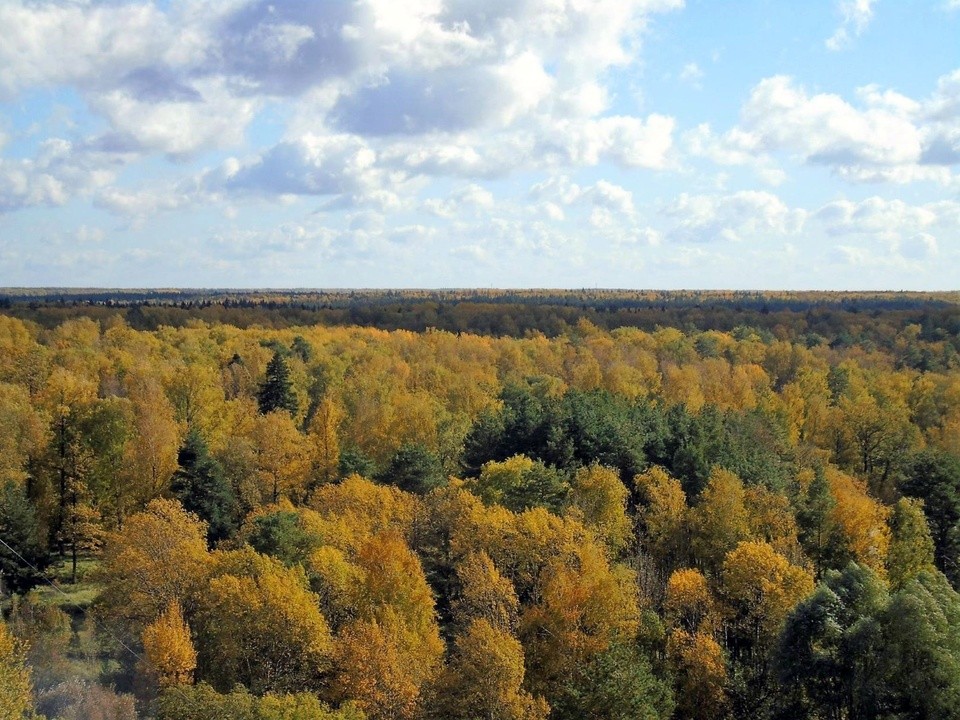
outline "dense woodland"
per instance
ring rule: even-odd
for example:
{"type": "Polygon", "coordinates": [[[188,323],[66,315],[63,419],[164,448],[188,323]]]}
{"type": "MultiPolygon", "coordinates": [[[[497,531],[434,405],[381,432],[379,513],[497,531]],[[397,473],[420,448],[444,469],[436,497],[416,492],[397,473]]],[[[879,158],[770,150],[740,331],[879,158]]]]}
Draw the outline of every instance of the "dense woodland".
{"type": "Polygon", "coordinates": [[[8,295],[0,311],[0,718],[211,720],[451,720],[960,718],[960,307],[953,296],[680,293],[400,293],[124,295],[36,292],[8,295]]]}

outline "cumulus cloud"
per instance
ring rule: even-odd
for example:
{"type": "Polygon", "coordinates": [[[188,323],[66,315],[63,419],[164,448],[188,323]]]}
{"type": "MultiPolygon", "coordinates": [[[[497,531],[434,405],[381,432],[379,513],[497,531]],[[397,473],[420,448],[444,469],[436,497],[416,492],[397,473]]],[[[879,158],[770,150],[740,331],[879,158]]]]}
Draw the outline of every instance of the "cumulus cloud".
{"type": "Polygon", "coordinates": [[[776,168],[775,155],[782,152],[809,165],[828,167],[843,178],[858,182],[886,182],[903,183],[926,179],[947,184],[952,178],[949,166],[956,163],[960,150],[960,70],[939,79],[937,90],[929,99],[918,101],[872,84],[858,90],[859,108],[838,95],[828,93],[810,94],[790,76],[768,77],[756,85],[742,108],[739,125],[720,135],[705,124],[685,134],[684,143],[690,153],[724,165],[752,165],[764,173],[776,168]]]}
{"type": "Polygon", "coordinates": [[[693,243],[724,241],[765,240],[775,236],[794,235],[802,229],[807,216],[806,210],[791,209],[778,197],[770,193],[759,191],[742,191],[727,195],[695,195],[683,194],[663,209],[663,214],[670,222],[667,237],[674,241],[693,243]]]}
{"type": "Polygon", "coordinates": [[[548,1],[415,0],[400,5],[384,0],[303,3],[295,0],[185,0],[170,4],[48,2],[40,4],[14,0],[0,7],[0,92],[9,97],[34,86],[73,86],[109,127],[98,140],[142,155],[163,154],[179,161],[212,150],[242,148],[251,123],[273,102],[290,102],[295,118],[284,137],[222,183],[225,191],[318,195],[355,192],[359,175],[371,175],[368,158],[383,170],[409,176],[451,175],[474,179],[500,176],[522,169],[614,163],[631,168],[672,168],[674,119],[663,116],[605,115],[609,102],[607,71],[633,63],[648,17],[682,7],[682,0],[598,0],[586,4],[548,1]],[[332,149],[346,138],[359,138],[364,151],[342,158],[332,149]]]}
{"type": "Polygon", "coordinates": [[[59,206],[78,196],[87,195],[110,184],[130,158],[124,148],[97,140],[83,143],[77,143],[58,138],[52,138],[42,142],[35,157],[27,159],[12,159],[0,158],[0,213],[38,205],[59,206]]]}
{"type": "Polygon", "coordinates": [[[884,247],[888,253],[912,259],[924,259],[937,255],[941,240],[953,244],[960,241],[960,203],[953,201],[943,201],[921,205],[912,205],[898,199],[890,200],[874,196],[858,202],[839,200],[824,205],[812,217],[830,237],[843,238],[846,242],[861,240],[874,247],[884,247]]]}

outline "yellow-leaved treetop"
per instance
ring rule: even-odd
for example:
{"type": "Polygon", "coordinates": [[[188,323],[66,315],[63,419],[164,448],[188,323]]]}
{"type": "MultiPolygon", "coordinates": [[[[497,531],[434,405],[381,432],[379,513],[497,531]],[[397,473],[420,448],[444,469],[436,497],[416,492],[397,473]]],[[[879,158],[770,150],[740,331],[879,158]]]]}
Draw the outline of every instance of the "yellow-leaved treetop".
{"type": "Polygon", "coordinates": [[[159,618],[145,628],[142,637],[145,659],[148,670],[155,676],[160,687],[164,688],[191,683],[197,663],[197,655],[191,640],[190,629],[183,617],[182,611],[179,601],[173,600],[159,618]]]}
{"type": "Polygon", "coordinates": [[[205,587],[198,595],[194,626],[196,632],[200,676],[222,691],[228,691],[239,682],[258,694],[269,692],[298,692],[316,690],[322,685],[323,675],[329,669],[333,649],[330,629],[318,606],[317,597],[310,591],[305,573],[299,565],[288,568],[276,559],[261,555],[246,547],[240,550],[214,553],[210,577],[205,587]]]}
{"type": "Polygon", "coordinates": [[[894,505],[890,518],[891,541],[887,558],[888,577],[892,588],[900,589],[922,572],[935,572],[934,555],[934,545],[924,513],[922,501],[910,498],[902,498],[894,505]]]}
{"type": "Polygon", "coordinates": [[[187,511],[176,500],[158,499],[148,504],[144,510],[129,517],[120,532],[110,535],[104,547],[99,573],[105,585],[98,602],[108,616],[125,622],[136,635],[174,601],[187,602],[205,576],[210,558],[207,548],[206,524],[187,511]]]}
{"type": "Polygon", "coordinates": [[[621,481],[617,471],[595,464],[588,467],[579,469],[574,476],[571,488],[571,499],[574,507],[581,513],[584,524],[595,532],[614,557],[627,547],[632,537],[632,523],[626,512],[626,505],[629,492],[621,481]]]}
{"type": "Polygon", "coordinates": [[[301,501],[306,495],[307,477],[311,464],[308,444],[297,428],[289,413],[280,410],[256,417],[252,435],[254,442],[256,461],[256,474],[263,501],[275,503],[282,497],[301,501]]]}
{"type": "Polygon", "coordinates": [[[472,720],[477,717],[492,720],[545,720],[549,712],[549,705],[541,698],[535,698],[522,689],[525,674],[523,646],[508,631],[494,626],[481,617],[470,622],[463,633],[457,636],[451,663],[438,684],[434,710],[436,716],[453,720],[472,720]]]}
{"type": "Polygon", "coordinates": [[[630,637],[636,633],[639,616],[636,576],[623,566],[611,566],[601,548],[588,540],[567,557],[557,557],[544,567],[535,593],[538,601],[522,614],[519,633],[530,658],[531,690],[548,697],[570,679],[574,670],[608,648],[611,641],[630,637]]]}
{"type": "Polygon", "coordinates": [[[318,404],[311,418],[308,430],[308,439],[312,456],[312,476],[320,484],[330,483],[337,480],[340,454],[340,444],[339,440],[340,426],[344,419],[345,413],[341,405],[331,397],[325,396],[318,404]]]}
{"type": "Polygon", "coordinates": [[[727,716],[730,703],[725,690],[727,679],[726,663],[722,648],[708,633],[690,633],[677,629],[669,636],[666,649],[668,658],[674,673],[676,705],[675,717],[687,720],[718,720],[727,716]]]}
{"type": "Polygon", "coordinates": [[[750,638],[763,649],[775,641],[787,616],[801,600],[811,593],[814,587],[813,576],[808,570],[791,564],[786,558],[778,554],[768,543],[752,541],[741,543],[726,556],[722,566],[721,591],[728,605],[729,628],[745,638],[750,638]]]}
{"type": "Polygon", "coordinates": [[[688,568],[678,570],[672,573],[667,583],[664,604],[665,618],[670,626],[691,633],[702,630],[709,633],[715,629],[717,621],[715,602],[706,580],[700,571],[688,568]]]}
{"type": "Polygon", "coordinates": [[[21,720],[32,706],[30,671],[25,662],[25,654],[23,649],[13,636],[5,622],[0,618],[0,720],[21,720]]]}
{"type": "Polygon", "coordinates": [[[419,659],[409,652],[409,641],[405,636],[408,631],[394,614],[386,612],[382,620],[358,620],[344,627],[337,641],[336,670],[332,687],[334,699],[341,701],[353,700],[370,720],[409,720],[416,717],[421,707],[421,684],[413,671],[418,669],[419,659]]]}
{"type": "Polygon", "coordinates": [[[653,467],[644,473],[637,476],[634,481],[641,498],[641,506],[638,511],[642,535],[643,545],[659,564],[667,570],[682,562],[687,550],[687,517],[688,509],[686,497],[679,480],[670,476],[666,471],[659,467],[653,467]]]}
{"type": "Polygon", "coordinates": [[[690,512],[691,548],[695,559],[711,570],[718,568],[727,553],[734,549],[738,543],[750,537],[750,530],[743,485],[740,479],[733,473],[720,468],[714,468],[695,508],[690,512]]]}
{"type": "Polygon", "coordinates": [[[835,503],[828,515],[828,522],[834,534],[844,545],[855,561],[868,567],[885,577],[887,556],[890,543],[890,532],[887,523],[889,509],[870,497],[863,483],[852,476],[832,468],[827,468],[826,475],[835,503]]]}
{"type": "Polygon", "coordinates": [[[471,552],[457,565],[456,572],[460,587],[459,593],[452,603],[452,613],[455,622],[464,627],[474,620],[483,619],[493,627],[506,632],[512,631],[516,626],[519,608],[519,602],[513,585],[508,578],[501,575],[485,551],[471,552]]]}

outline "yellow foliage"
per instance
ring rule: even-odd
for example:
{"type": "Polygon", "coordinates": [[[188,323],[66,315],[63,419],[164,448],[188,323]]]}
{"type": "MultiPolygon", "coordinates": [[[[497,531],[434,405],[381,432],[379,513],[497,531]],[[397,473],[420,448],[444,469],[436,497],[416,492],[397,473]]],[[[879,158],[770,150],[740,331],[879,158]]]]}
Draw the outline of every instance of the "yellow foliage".
{"type": "Polygon", "coordinates": [[[765,542],[742,542],[726,556],[722,569],[722,593],[727,602],[733,625],[768,643],[776,638],[787,616],[797,604],[813,591],[814,585],[812,573],[792,564],[765,542]]]}
{"type": "Polygon", "coordinates": [[[421,659],[405,651],[404,628],[394,619],[388,615],[383,622],[375,620],[359,620],[347,626],[337,640],[336,669],[332,690],[337,701],[353,700],[370,720],[411,720],[417,716],[421,703],[421,688],[425,680],[421,675],[421,659]]]}
{"type": "Polygon", "coordinates": [[[568,557],[557,557],[543,568],[536,593],[537,603],[525,609],[521,617],[520,634],[530,657],[531,688],[543,694],[569,678],[573,670],[607,648],[613,639],[631,637],[636,632],[639,616],[636,576],[623,566],[610,567],[601,548],[587,542],[568,557]]]}
{"type": "Polygon", "coordinates": [[[523,647],[508,631],[490,624],[487,620],[480,618],[472,621],[456,639],[451,664],[441,680],[436,694],[443,717],[453,720],[471,720],[476,717],[491,720],[546,720],[549,708],[544,700],[532,697],[522,689],[525,674],[523,647]]]}
{"type": "Polygon", "coordinates": [[[741,541],[751,536],[745,501],[745,492],[741,481],[735,474],[720,468],[713,468],[708,483],[699,498],[697,506],[690,512],[691,548],[695,558],[711,569],[718,568],[725,555],[741,541]]]}
{"type": "Polygon", "coordinates": [[[573,504],[582,514],[584,524],[595,532],[614,557],[627,546],[632,538],[632,523],[626,512],[626,505],[629,492],[622,482],[615,470],[595,464],[578,470],[571,485],[571,499],[573,504]]]}
{"type": "Polygon", "coordinates": [[[727,678],[726,665],[722,649],[711,636],[701,633],[691,634],[678,629],[669,636],[667,644],[667,655],[674,670],[677,702],[675,716],[689,720],[717,720],[728,715],[729,703],[725,689],[727,678]]]}
{"type": "Polygon", "coordinates": [[[688,511],[686,497],[680,482],[661,468],[655,467],[636,477],[634,481],[643,501],[639,514],[644,540],[660,564],[669,568],[679,562],[686,550],[686,523],[688,511]]]}
{"type": "Polygon", "coordinates": [[[355,553],[368,538],[384,532],[397,532],[403,537],[409,537],[418,505],[417,497],[393,487],[378,485],[357,475],[352,475],[339,484],[324,485],[318,488],[309,500],[310,506],[331,528],[335,528],[337,532],[326,536],[327,542],[351,553],[355,553]]]}
{"type": "Polygon", "coordinates": [[[826,474],[831,493],[836,502],[827,519],[856,561],[869,567],[879,574],[885,577],[885,566],[890,543],[890,533],[887,524],[889,509],[872,499],[861,482],[849,475],[828,467],[826,474]]]}
{"type": "Polygon", "coordinates": [[[452,609],[455,621],[463,626],[476,619],[482,619],[497,629],[508,632],[515,627],[518,615],[519,602],[511,581],[499,573],[489,556],[484,551],[468,554],[456,567],[460,588],[459,594],[453,602],[452,609]]]}
{"type": "Polygon", "coordinates": [[[356,557],[355,563],[363,572],[363,583],[359,589],[357,611],[359,618],[383,620],[387,612],[392,613],[408,630],[410,639],[417,645],[414,649],[422,661],[430,658],[439,659],[443,651],[434,610],[434,599],[418,558],[398,535],[389,532],[373,537],[363,545],[356,557]]]}
{"type": "Polygon", "coordinates": [[[271,691],[296,692],[319,688],[323,673],[329,668],[333,648],[329,626],[319,610],[316,596],[309,590],[306,576],[301,567],[286,568],[279,561],[258,554],[248,547],[242,550],[214,553],[210,578],[202,592],[198,594],[195,626],[201,676],[223,692],[240,682],[256,693],[271,691]]]}
{"type": "Polygon", "coordinates": [[[183,617],[180,604],[174,599],[160,617],[144,629],[142,640],[148,668],[157,676],[160,688],[191,683],[197,663],[197,656],[191,640],[189,627],[183,617]]]}
{"type": "Polygon", "coordinates": [[[110,616],[126,619],[136,630],[151,622],[173,601],[185,602],[205,576],[210,559],[206,541],[206,524],[184,510],[176,500],[156,499],[142,511],[129,517],[122,530],[109,536],[103,551],[100,572],[105,587],[98,601],[110,616]]]}
{"type": "Polygon", "coordinates": [[[277,411],[256,417],[252,436],[256,455],[256,471],[263,501],[276,503],[281,496],[296,500],[302,500],[306,493],[307,477],[310,467],[310,458],[305,440],[297,429],[291,416],[286,411],[277,411]]]}
{"type": "Polygon", "coordinates": [[[338,629],[347,622],[356,618],[358,603],[357,595],[364,583],[364,571],[350,562],[344,552],[337,548],[329,545],[324,545],[311,553],[305,566],[310,582],[311,588],[318,596],[320,607],[325,617],[334,629],[338,629]]]}
{"type": "Polygon", "coordinates": [[[777,552],[794,562],[803,555],[798,540],[799,531],[794,513],[789,501],[785,496],[777,494],[761,486],[753,486],[745,490],[744,501],[748,516],[748,523],[752,537],[770,543],[777,552]]]}
{"type": "Polygon", "coordinates": [[[26,664],[24,648],[18,643],[9,630],[5,622],[0,618],[0,720],[21,720],[32,706],[30,670],[26,664]]]}
{"type": "Polygon", "coordinates": [[[690,632],[702,631],[708,633],[712,632],[716,621],[714,600],[704,576],[696,569],[681,569],[672,573],[667,583],[664,604],[665,619],[671,626],[690,632]]]}

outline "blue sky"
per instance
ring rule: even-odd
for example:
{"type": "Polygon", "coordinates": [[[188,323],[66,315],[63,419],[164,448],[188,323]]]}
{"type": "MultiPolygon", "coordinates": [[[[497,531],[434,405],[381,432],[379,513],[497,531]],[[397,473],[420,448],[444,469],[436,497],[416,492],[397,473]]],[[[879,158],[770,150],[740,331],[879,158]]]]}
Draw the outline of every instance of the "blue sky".
{"type": "Polygon", "coordinates": [[[151,3],[0,0],[0,286],[210,287],[614,287],[637,288],[958,289],[960,279],[960,0],[355,0],[171,0],[151,3]]]}

